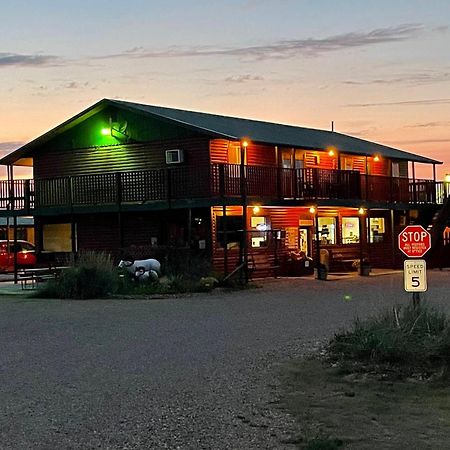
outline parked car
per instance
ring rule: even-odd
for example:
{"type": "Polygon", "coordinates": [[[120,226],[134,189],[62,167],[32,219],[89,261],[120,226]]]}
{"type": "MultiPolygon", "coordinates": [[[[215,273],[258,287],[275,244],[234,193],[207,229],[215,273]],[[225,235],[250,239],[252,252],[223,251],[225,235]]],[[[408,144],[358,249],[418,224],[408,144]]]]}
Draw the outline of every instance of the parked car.
{"type": "Polygon", "coordinates": [[[27,241],[19,240],[14,245],[14,241],[0,240],[0,271],[9,271],[14,269],[14,253],[17,252],[17,263],[19,268],[27,268],[34,267],[37,261],[35,252],[35,248],[33,244],[27,241]]]}

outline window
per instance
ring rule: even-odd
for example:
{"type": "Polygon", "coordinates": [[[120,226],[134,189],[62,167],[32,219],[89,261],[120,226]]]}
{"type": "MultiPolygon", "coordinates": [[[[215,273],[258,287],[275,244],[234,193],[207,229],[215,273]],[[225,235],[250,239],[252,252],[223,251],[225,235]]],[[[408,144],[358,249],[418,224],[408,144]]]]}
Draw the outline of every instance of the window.
{"type": "MultiPolygon", "coordinates": [[[[226,235],[227,247],[229,249],[239,247],[243,228],[243,216],[226,216],[226,227],[227,231],[226,235]]],[[[224,248],[225,244],[224,221],[224,216],[217,216],[217,242],[219,243],[220,247],[224,248]]]]}
{"type": "Polygon", "coordinates": [[[400,170],[399,163],[397,162],[392,162],[392,177],[399,177],[400,175],[400,170]]]}
{"type": "Polygon", "coordinates": [[[255,216],[251,218],[251,247],[266,247],[268,244],[268,236],[270,229],[270,225],[269,218],[255,216]]]}
{"type": "Polygon", "coordinates": [[[370,238],[370,243],[379,243],[384,241],[385,231],[385,219],[383,218],[372,218],[372,216],[369,220],[370,238]]]}
{"type": "Polygon", "coordinates": [[[342,217],[342,244],[348,244],[359,243],[360,238],[359,225],[359,217],[342,217]]]}
{"type": "MultiPolygon", "coordinates": [[[[228,149],[227,162],[230,164],[241,164],[241,149],[240,144],[233,143],[229,143],[228,149]]],[[[244,163],[247,164],[247,155],[248,147],[245,153],[245,158],[244,163]]]]}
{"type": "Polygon", "coordinates": [[[60,224],[44,224],[43,229],[43,250],[47,251],[56,252],[71,252],[72,250],[71,223],[62,223],[60,224]]]}
{"type": "Polygon", "coordinates": [[[291,150],[290,149],[288,150],[282,150],[282,167],[285,168],[292,168],[292,157],[293,155],[291,150]]]}
{"type": "Polygon", "coordinates": [[[329,244],[331,245],[336,244],[336,217],[319,217],[318,219],[319,237],[322,244],[329,244]]]}

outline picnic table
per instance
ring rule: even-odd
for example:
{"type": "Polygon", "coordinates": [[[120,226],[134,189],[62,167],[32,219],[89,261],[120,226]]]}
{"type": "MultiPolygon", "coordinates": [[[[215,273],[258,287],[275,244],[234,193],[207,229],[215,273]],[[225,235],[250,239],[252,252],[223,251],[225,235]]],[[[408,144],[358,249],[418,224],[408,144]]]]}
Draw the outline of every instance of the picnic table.
{"type": "Polygon", "coordinates": [[[61,266],[55,267],[49,266],[51,267],[37,268],[29,268],[21,270],[18,274],[21,284],[22,290],[31,289],[35,289],[40,282],[44,282],[50,279],[56,279],[61,273],[65,269],[70,268],[67,266],[61,266]]]}

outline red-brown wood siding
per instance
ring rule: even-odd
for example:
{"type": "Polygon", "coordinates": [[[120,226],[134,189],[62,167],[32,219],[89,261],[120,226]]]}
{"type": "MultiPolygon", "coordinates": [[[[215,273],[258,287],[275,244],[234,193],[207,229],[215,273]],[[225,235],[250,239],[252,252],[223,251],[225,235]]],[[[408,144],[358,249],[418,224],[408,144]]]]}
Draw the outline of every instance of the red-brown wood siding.
{"type": "Polygon", "coordinates": [[[247,164],[249,165],[272,166],[276,166],[275,151],[275,147],[273,146],[258,144],[251,143],[247,148],[247,164]]]}
{"type": "Polygon", "coordinates": [[[305,151],[305,167],[308,168],[333,169],[337,169],[337,162],[335,156],[330,156],[327,152],[311,151],[305,151]]]}
{"type": "Polygon", "coordinates": [[[139,144],[131,144],[116,146],[69,150],[42,150],[34,156],[34,177],[38,179],[59,176],[67,176],[102,173],[108,172],[141,170],[167,167],[165,160],[165,150],[177,148],[182,149],[185,155],[185,162],[177,166],[195,166],[209,164],[209,139],[205,137],[195,137],[197,138],[176,139],[139,144]]]}
{"type": "MultiPolygon", "coordinates": [[[[247,148],[247,165],[276,166],[275,153],[275,147],[267,145],[251,143],[247,148]]],[[[240,145],[240,143],[235,141],[230,141],[222,139],[212,139],[210,142],[210,158],[212,163],[228,163],[228,150],[230,146],[236,147],[240,145]]]]}

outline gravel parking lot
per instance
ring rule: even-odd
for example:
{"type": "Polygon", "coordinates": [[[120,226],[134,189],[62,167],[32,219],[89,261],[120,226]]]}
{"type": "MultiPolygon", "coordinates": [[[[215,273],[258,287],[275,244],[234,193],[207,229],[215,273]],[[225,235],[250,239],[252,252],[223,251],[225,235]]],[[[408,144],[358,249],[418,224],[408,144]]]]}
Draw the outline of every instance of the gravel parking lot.
{"type": "MultiPolygon", "coordinates": [[[[263,281],[260,288],[230,293],[218,292],[174,299],[69,301],[22,299],[0,295],[0,449],[178,449],[274,449],[294,448],[289,443],[290,419],[277,402],[277,373],[282,362],[310,351],[357,316],[364,317],[387,305],[406,302],[410,296],[403,292],[401,274],[365,278],[358,277],[325,282],[301,279],[263,281]]],[[[449,307],[450,272],[431,271],[429,275],[429,291],[423,296],[425,301],[449,307]]]]}

